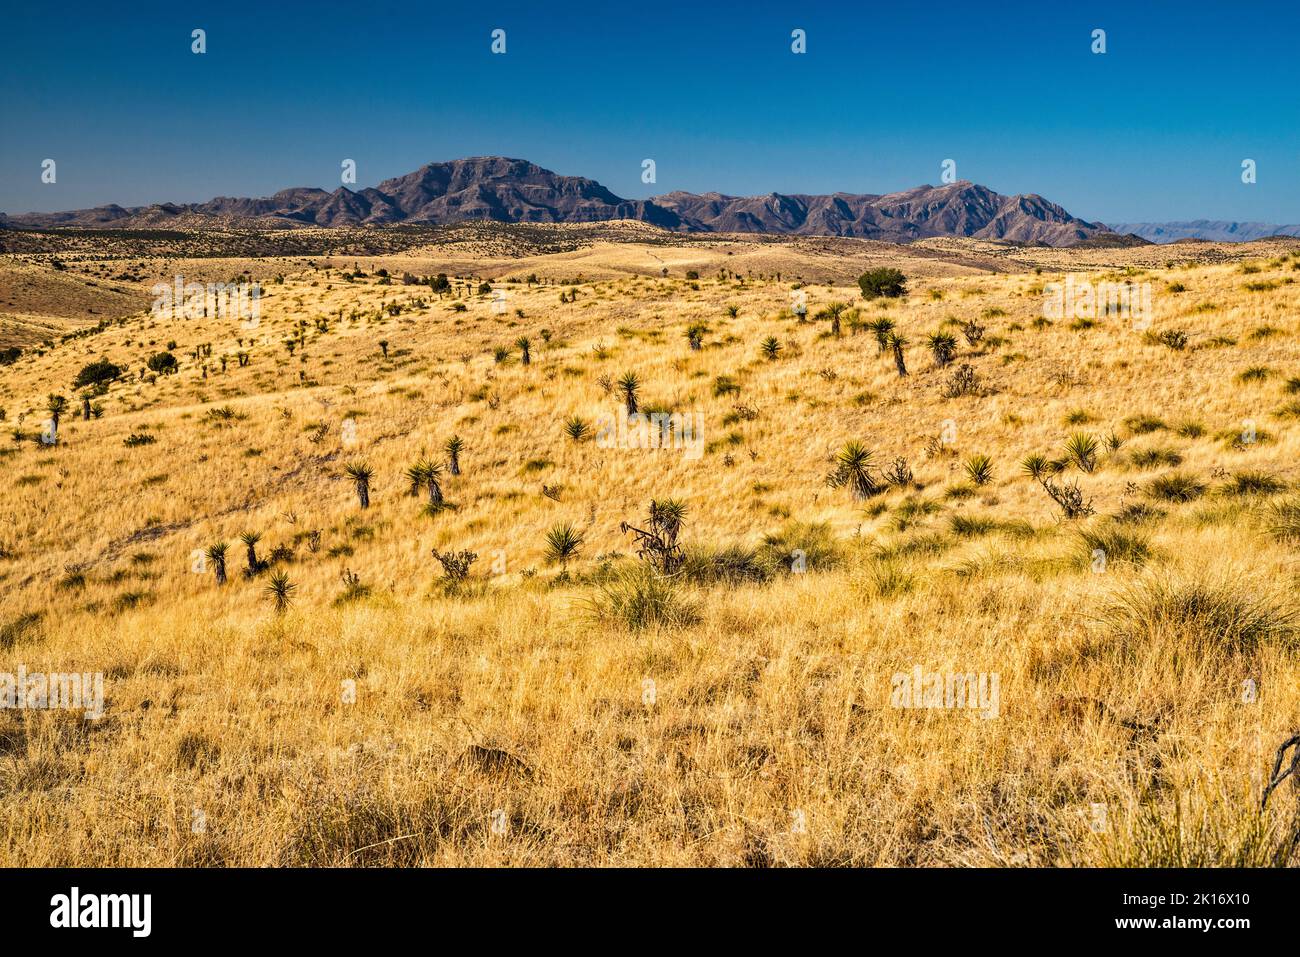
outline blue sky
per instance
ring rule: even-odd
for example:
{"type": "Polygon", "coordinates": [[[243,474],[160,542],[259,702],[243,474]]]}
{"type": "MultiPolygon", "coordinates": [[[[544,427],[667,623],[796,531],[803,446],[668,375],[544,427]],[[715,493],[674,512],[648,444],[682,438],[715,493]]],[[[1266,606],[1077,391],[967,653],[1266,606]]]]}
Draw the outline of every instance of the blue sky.
{"type": "Polygon", "coordinates": [[[943,159],[956,159],[958,175],[1006,193],[1038,192],[1086,219],[1106,221],[1208,218],[1300,223],[1300,5],[1269,2],[1030,2],[679,3],[672,0],[608,3],[152,3],[121,9],[105,3],[11,4],[0,27],[0,209],[10,213],[267,194],[289,186],[338,187],[341,160],[356,159],[359,189],[434,161],[488,153],[526,158],[555,171],[595,178],[621,196],[638,198],[677,189],[745,194],[770,192],[885,192],[939,181],[943,159]],[[191,30],[206,29],[208,53],[191,54],[191,30]],[[506,29],[507,54],[490,53],[492,29],[506,29]],[[56,185],[39,181],[44,158],[58,162],[56,185]],[[1241,161],[1257,161],[1258,183],[1241,183],[1241,161]],[[807,54],[792,54],[790,33],[807,30],[807,54]],[[1107,30],[1107,53],[1090,51],[1094,28],[1107,30]],[[644,158],[656,160],[657,183],[640,181],[644,158]]]}

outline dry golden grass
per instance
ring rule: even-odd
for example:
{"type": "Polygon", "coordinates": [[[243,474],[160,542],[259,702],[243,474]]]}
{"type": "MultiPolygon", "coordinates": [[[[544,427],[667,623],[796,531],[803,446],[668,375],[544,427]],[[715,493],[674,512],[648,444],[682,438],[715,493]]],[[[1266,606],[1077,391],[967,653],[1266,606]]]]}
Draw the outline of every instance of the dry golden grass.
{"type": "Polygon", "coordinates": [[[1231,495],[1234,474],[1258,473],[1294,486],[1298,438],[1286,380],[1298,374],[1295,257],[1278,248],[1251,262],[1150,263],[1151,251],[1095,250],[992,273],[969,264],[1007,248],[975,243],[917,270],[906,300],[864,303],[853,286],[805,286],[810,317],[834,300],[851,304],[862,322],[887,315],[910,341],[903,379],[869,333],[793,317],[790,277],[811,268],[799,243],[743,254],[784,280],[716,278],[737,265],[722,244],[654,248],[633,243],[485,265],[478,276],[588,278],[562,306],[559,286],[507,283],[504,313],[489,294],[439,299],[425,287],[377,284],[373,269],[456,272],[430,248],[406,258],[323,260],[271,284],[255,331],[230,318],[165,321],[137,315],[0,368],[5,427],[6,506],[0,528],[0,671],[103,671],[107,716],[0,710],[0,864],[1095,865],[1293,863],[1295,793],[1285,787],[1257,812],[1276,746],[1300,725],[1300,669],[1293,616],[1297,540],[1276,528],[1287,489],[1231,495]],[[621,521],[641,522],[652,497],[686,502],[683,542],[694,559],[670,591],[690,621],[637,628],[599,608],[636,558],[621,521]],[[569,415],[594,421],[617,402],[600,384],[631,369],[642,379],[642,405],[703,413],[705,453],[606,448],[564,436],[569,415]],[[1080,330],[1064,319],[1039,329],[1042,285],[1073,269],[1116,279],[1131,253],[1130,280],[1154,284],[1153,332],[1186,330],[1189,346],[1171,350],[1113,316],[1080,330]],[[1055,459],[1075,431],[1124,439],[1090,474],[1071,468],[1098,515],[1069,523],[1017,463],[1035,451],[1055,459]],[[914,669],[999,674],[999,716],[891,707],[892,676],[914,669]],[[905,456],[920,486],[859,501],[825,483],[834,453],[850,439],[874,449],[879,467],[905,456]],[[427,515],[402,472],[461,435],[463,475],[441,477],[452,510],[427,515]],[[131,368],[102,398],[103,417],[81,422],[71,382],[80,366],[102,356],[131,368]],[[274,565],[295,584],[290,611],[276,615],[265,591],[270,572],[246,580],[240,533],[261,532],[260,557],[291,547],[274,565]],[[936,369],[923,340],[950,318],[986,326],[983,348],[961,344],[953,367],[936,369]],[[765,581],[711,582],[699,554],[732,546],[765,581]],[[546,561],[544,534],[561,521],[581,529],[586,543],[565,574],[546,561]],[[73,397],[54,448],[35,441],[49,392],[73,397]],[[1184,503],[1152,498],[1151,481],[1172,474],[1196,477],[1206,491],[1184,503]],[[432,549],[477,552],[468,583],[447,588],[432,549]],[[194,551],[227,541],[229,584],[192,571],[194,551]],[[975,368],[987,395],[946,400],[942,387],[961,362],[975,368]],[[362,459],[374,469],[370,508],[362,512],[342,467],[362,459]],[[171,339],[182,370],[172,377],[136,376],[171,339]],[[962,463],[980,453],[993,459],[993,481],[970,487],[962,463]],[[682,331],[697,321],[709,326],[701,351],[689,350],[682,331]],[[1140,502],[1156,510],[1141,522],[1111,517],[1140,502]],[[350,569],[370,593],[339,601],[350,569]],[[790,548],[808,553],[807,574],[786,570],[790,548]],[[345,283],[338,271],[356,261],[370,276],[345,283]],[[775,362],[758,352],[769,335],[784,345],[775,362]],[[715,377],[731,376],[740,392],[715,396],[715,377]],[[530,366],[512,345],[523,334],[533,342],[530,366]],[[305,346],[284,347],[304,321],[305,346]],[[1111,560],[1093,571],[1098,541],[1111,560]],[[1253,423],[1257,442],[1232,442],[1253,423]],[[1165,423],[1143,434],[1139,416],[1165,423]]]}

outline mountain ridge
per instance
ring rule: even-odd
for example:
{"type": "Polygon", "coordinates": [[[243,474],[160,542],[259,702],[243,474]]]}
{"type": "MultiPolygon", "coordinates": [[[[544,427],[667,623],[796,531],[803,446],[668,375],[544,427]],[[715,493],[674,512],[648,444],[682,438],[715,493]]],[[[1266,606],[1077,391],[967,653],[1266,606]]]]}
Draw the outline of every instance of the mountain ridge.
{"type": "Polygon", "coordinates": [[[1109,225],[1116,232],[1131,233],[1156,244],[1193,240],[1232,242],[1248,242],[1275,236],[1300,237],[1300,224],[1290,224],[1284,225],[1259,222],[1197,219],[1181,221],[1120,223],[1109,225]]]}
{"type": "Polygon", "coordinates": [[[585,223],[627,219],[682,232],[734,232],[856,238],[900,242],[943,236],[961,236],[1064,247],[1112,232],[1106,225],[1084,221],[1037,194],[1004,195],[966,180],[936,187],[928,184],[889,194],[769,194],[745,197],[713,192],[699,194],[677,191],[639,200],[621,198],[593,179],[560,175],[523,159],[487,156],[427,164],[414,171],[356,191],[341,185],[332,192],[316,187],[292,187],[263,198],[217,197],[199,204],[158,203],[130,208],[115,204],[62,212],[0,216],[0,226],[20,227],[155,228],[210,221],[278,228],[447,223],[470,220],[536,223],[585,223]]]}

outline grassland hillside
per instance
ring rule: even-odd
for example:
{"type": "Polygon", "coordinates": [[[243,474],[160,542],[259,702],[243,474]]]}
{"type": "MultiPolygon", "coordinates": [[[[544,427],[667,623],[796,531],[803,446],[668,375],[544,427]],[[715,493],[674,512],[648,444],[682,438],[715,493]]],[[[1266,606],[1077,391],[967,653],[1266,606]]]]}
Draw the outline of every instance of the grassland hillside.
{"type": "Polygon", "coordinates": [[[0,315],[12,353],[1,368],[0,672],[103,672],[106,713],[0,709],[0,863],[7,865],[721,864],[726,865],[1207,865],[1296,863],[1296,795],[1287,784],[1260,810],[1277,746],[1300,728],[1297,584],[1300,424],[1300,243],[1053,250],[933,239],[907,247],[847,240],[659,239],[647,228],[524,251],[432,240],[381,254],[177,258],[157,250],[31,249],[6,254],[0,268],[35,283],[81,283],[65,309],[18,299],[0,315]],[[259,278],[261,315],[166,318],[149,311],[151,284],[259,278]],[[1150,284],[1150,315],[1044,316],[1044,298],[1069,275],[1073,282],[1150,284]],[[996,708],[900,707],[899,681],[915,672],[997,676],[996,708]],[[666,448],[627,447],[601,430],[626,419],[629,394],[654,427],[666,448]],[[106,274],[136,304],[124,314],[82,314],[81,288],[106,274]],[[906,295],[865,300],[853,278],[884,265],[907,274],[906,295]]]}

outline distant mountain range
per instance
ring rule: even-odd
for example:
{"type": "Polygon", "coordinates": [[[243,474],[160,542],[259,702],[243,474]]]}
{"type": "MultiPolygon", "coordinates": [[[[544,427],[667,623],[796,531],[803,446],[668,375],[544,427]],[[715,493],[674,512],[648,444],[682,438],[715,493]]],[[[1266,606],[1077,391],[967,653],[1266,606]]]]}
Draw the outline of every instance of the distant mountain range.
{"type": "Polygon", "coordinates": [[[1206,220],[1191,221],[1131,223],[1110,224],[1110,228],[1116,232],[1133,234],[1153,243],[1169,243],[1184,240],[1198,240],[1228,242],[1244,242],[1276,236],[1287,236],[1300,237],[1300,224],[1282,225],[1264,223],[1206,220]]]}
{"type": "Polygon", "coordinates": [[[190,228],[217,223],[266,227],[339,226],[404,223],[438,224],[470,220],[509,222],[582,223],[620,219],[639,220],[671,230],[694,232],[739,232],[847,237],[903,242],[931,237],[962,236],[1062,247],[1088,241],[1110,244],[1139,241],[1116,234],[1104,224],[1085,222],[1036,194],[1006,196],[966,180],[937,187],[927,185],[892,194],[769,195],[750,197],[674,192],[644,200],[624,200],[591,179],[559,175],[527,161],[500,157],[477,157],[427,165],[413,172],[358,191],[347,189],[292,188],[258,199],[219,197],[201,204],[161,204],[129,208],[113,205],[69,212],[0,216],[0,226],[123,228],[190,228]]]}

